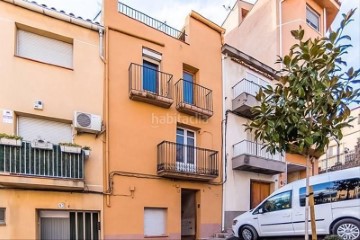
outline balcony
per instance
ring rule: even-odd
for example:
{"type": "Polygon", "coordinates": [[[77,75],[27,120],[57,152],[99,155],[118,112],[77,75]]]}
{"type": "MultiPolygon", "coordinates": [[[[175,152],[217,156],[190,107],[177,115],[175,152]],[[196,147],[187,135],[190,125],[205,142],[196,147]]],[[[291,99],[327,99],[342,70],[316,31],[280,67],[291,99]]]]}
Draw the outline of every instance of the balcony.
{"type": "Polygon", "coordinates": [[[180,31],[174,28],[167,25],[166,22],[162,22],[147,15],[122,3],[118,1],[118,11],[123,14],[148,26],[152,28],[162,32],[168,35],[181,41],[186,42],[186,36],[185,31],[180,31]]]}
{"type": "Polygon", "coordinates": [[[129,96],[132,100],[144,102],[165,108],[169,108],[173,103],[172,92],[172,75],[170,74],[161,72],[154,69],[133,63],[131,63],[129,67],[129,96]]]}
{"type": "Polygon", "coordinates": [[[181,112],[191,115],[199,117],[205,119],[207,119],[213,115],[213,109],[212,90],[206,88],[200,85],[186,80],[181,79],[175,84],[176,98],[176,109],[181,112]]]}
{"type": "Polygon", "coordinates": [[[273,155],[266,151],[266,148],[262,149],[263,145],[253,142],[245,140],[233,145],[233,152],[232,165],[234,170],[238,170],[247,171],[265,174],[272,175],[282,173],[286,171],[286,165],[283,157],[279,152],[273,155]]]}
{"type": "Polygon", "coordinates": [[[84,163],[85,155],[83,151],[80,153],[70,153],[62,152],[59,145],[54,145],[49,149],[33,148],[30,142],[26,142],[22,141],[21,146],[0,145],[0,185],[27,188],[46,188],[53,189],[76,190],[80,190],[84,189],[84,163]]]}
{"type": "Polygon", "coordinates": [[[258,105],[260,103],[256,100],[255,96],[262,86],[265,86],[270,84],[260,79],[257,81],[260,83],[256,83],[252,81],[245,79],[240,80],[237,84],[233,86],[233,95],[234,97],[232,101],[232,110],[236,113],[242,116],[247,118],[251,118],[253,117],[253,113],[251,112],[251,108],[258,105]]]}
{"type": "Polygon", "coordinates": [[[351,151],[346,153],[341,153],[341,154],[328,157],[322,160],[319,160],[319,173],[324,173],[330,171],[335,171],[360,166],[360,159],[359,155],[357,158],[355,151],[351,151]]]}
{"type": "Polygon", "coordinates": [[[216,151],[201,148],[164,141],[157,145],[157,172],[159,176],[182,179],[191,179],[203,181],[207,181],[218,177],[219,171],[218,152],[216,151]]]}

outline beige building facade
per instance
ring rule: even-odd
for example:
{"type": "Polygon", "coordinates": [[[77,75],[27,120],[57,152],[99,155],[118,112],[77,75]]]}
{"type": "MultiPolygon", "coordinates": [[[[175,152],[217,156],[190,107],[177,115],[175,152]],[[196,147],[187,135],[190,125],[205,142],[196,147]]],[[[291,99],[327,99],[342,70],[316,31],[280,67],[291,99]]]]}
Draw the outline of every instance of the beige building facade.
{"type": "Polygon", "coordinates": [[[102,127],[103,105],[103,64],[99,55],[99,32],[102,28],[99,24],[83,20],[34,3],[23,1],[0,1],[0,25],[2,32],[0,67],[0,110],[1,114],[0,127],[0,239],[103,239],[101,228],[103,221],[103,142],[102,127]],[[86,146],[92,149],[88,154],[86,146]]]}

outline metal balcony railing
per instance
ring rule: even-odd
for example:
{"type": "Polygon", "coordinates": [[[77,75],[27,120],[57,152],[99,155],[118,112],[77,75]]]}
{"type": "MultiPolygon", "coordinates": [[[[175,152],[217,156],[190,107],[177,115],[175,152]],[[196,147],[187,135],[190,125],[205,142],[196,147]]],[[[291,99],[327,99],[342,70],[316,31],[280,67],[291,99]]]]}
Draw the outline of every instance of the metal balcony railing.
{"type": "Polygon", "coordinates": [[[269,85],[269,83],[261,79],[258,79],[258,83],[248,80],[244,78],[244,79],[241,80],[233,86],[233,93],[234,99],[240,95],[240,94],[245,93],[249,94],[253,96],[257,96],[256,95],[259,91],[261,87],[265,87],[265,86],[269,85]]]}
{"type": "Polygon", "coordinates": [[[79,179],[84,179],[84,162],[85,156],[83,151],[80,153],[70,153],[62,152],[59,145],[53,145],[53,149],[46,149],[32,148],[30,142],[23,141],[21,146],[0,145],[0,173],[6,173],[22,175],[36,176],[56,178],[79,179]]]}
{"type": "Polygon", "coordinates": [[[170,36],[180,40],[184,42],[186,41],[186,35],[184,31],[180,31],[174,28],[167,25],[166,22],[162,22],[147,15],[122,3],[118,2],[118,11],[123,14],[131,18],[143,23],[148,26],[160,31],[170,36]]]}
{"type": "Polygon", "coordinates": [[[133,63],[131,63],[129,67],[129,85],[130,91],[134,90],[142,92],[148,92],[155,95],[167,98],[172,99],[172,79],[173,75],[167,73],[161,72],[151,68],[133,63]]]}
{"type": "Polygon", "coordinates": [[[203,110],[204,110],[212,114],[213,110],[212,90],[209,89],[200,85],[183,79],[181,79],[175,83],[176,99],[176,104],[177,108],[181,107],[183,105],[191,105],[203,110]]]}
{"type": "Polygon", "coordinates": [[[249,155],[277,161],[284,161],[284,156],[280,153],[272,154],[266,151],[266,148],[262,148],[263,146],[264,145],[254,142],[253,142],[246,140],[242,140],[242,141],[233,145],[233,157],[234,157],[242,155],[249,155]]]}
{"type": "Polygon", "coordinates": [[[321,173],[329,171],[334,171],[348,168],[353,167],[360,166],[360,159],[356,158],[356,154],[355,151],[351,151],[347,153],[342,153],[338,155],[329,156],[322,160],[319,160],[319,172],[321,173]]]}
{"type": "Polygon", "coordinates": [[[218,153],[217,151],[201,148],[165,141],[164,141],[157,145],[157,168],[158,172],[168,172],[184,174],[201,175],[209,176],[214,178],[218,176],[219,172],[218,165],[218,153]]]}

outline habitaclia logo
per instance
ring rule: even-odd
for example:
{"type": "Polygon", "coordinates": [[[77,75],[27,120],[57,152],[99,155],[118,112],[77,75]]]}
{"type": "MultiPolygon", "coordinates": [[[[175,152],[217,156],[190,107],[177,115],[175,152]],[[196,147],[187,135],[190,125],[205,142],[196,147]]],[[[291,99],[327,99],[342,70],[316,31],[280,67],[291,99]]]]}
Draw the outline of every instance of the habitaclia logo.
{"type": "Polygon", "coordinates": [[[156,128],[162,126],[160,125],[172,124],[181,123],[189,125],[196,125],[200,123],[203,124],[208,122],[208,120],[206,119],[201,119],[200,117],[196,116],[187,116],[179,114],[170,114],[160,115],[160,116],[153,113],[152,112],[151,119],[152,127],[156,128]]]}

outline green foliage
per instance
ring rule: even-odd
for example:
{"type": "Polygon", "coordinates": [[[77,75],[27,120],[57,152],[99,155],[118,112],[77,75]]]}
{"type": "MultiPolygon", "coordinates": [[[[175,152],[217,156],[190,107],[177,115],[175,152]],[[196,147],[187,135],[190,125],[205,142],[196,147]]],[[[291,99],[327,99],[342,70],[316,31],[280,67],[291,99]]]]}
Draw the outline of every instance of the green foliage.
{"type": "Polygon", "coordinates": [[[91,147],[87,146],[85,146],[81,149],[86,150],[91,150],[91,147]]]}
{"type": "Polygon", "coordinates": [[[326,240],[343,240],[340,236],[336,235],[328,235],[323,239],[326,240]]]}
{"type": "Polygon", "coordinates": [[[75,143],[59,143],[59,145],[73,147],[78,147],[82,148],[82,146],[75,143]]]}
{"type": "Polygon", "coordinates": [[[277,64],[282,64],[279,81],[275,87],[268,86],[260,90],[256,97],[260,104],[252,109],[256,117],[250,124],[246,125],[248,130],[255,132],[256,139],[264,141],[267,149],[272,153],[285,151],[298,153],[304,155],[320,154],[324,152],[324,148],[328,145],[330,136],[340,140],[343,136],[342,128],[347,127],[352,120],[348,106],[351,103],[360,101],[360,89],[354,89],[352,85],[360,83],[360,69],[355,70],[351,67],[346,71],[341,70],[346,67],[346,63],[342,59],[351,45],[342,43],[351,40],[349,36],[343,34],[343,29],[350,23],[355,10],[352,10],[345,14],[340,27],[335,31],[331,31],[328,37],[303,40],[304,30],[300,26],[298,30],[291,31],[292,36],[298,41],[292,46],[288,55],[278,59],[277,64]]]}
{"type": "Polygon", "coordinates": [[[9,139],[22,140],[22,137],[21,136],[13,135],[9,135],[4,133],[0,133],[0,138],[5,138],[9,139]]]}

